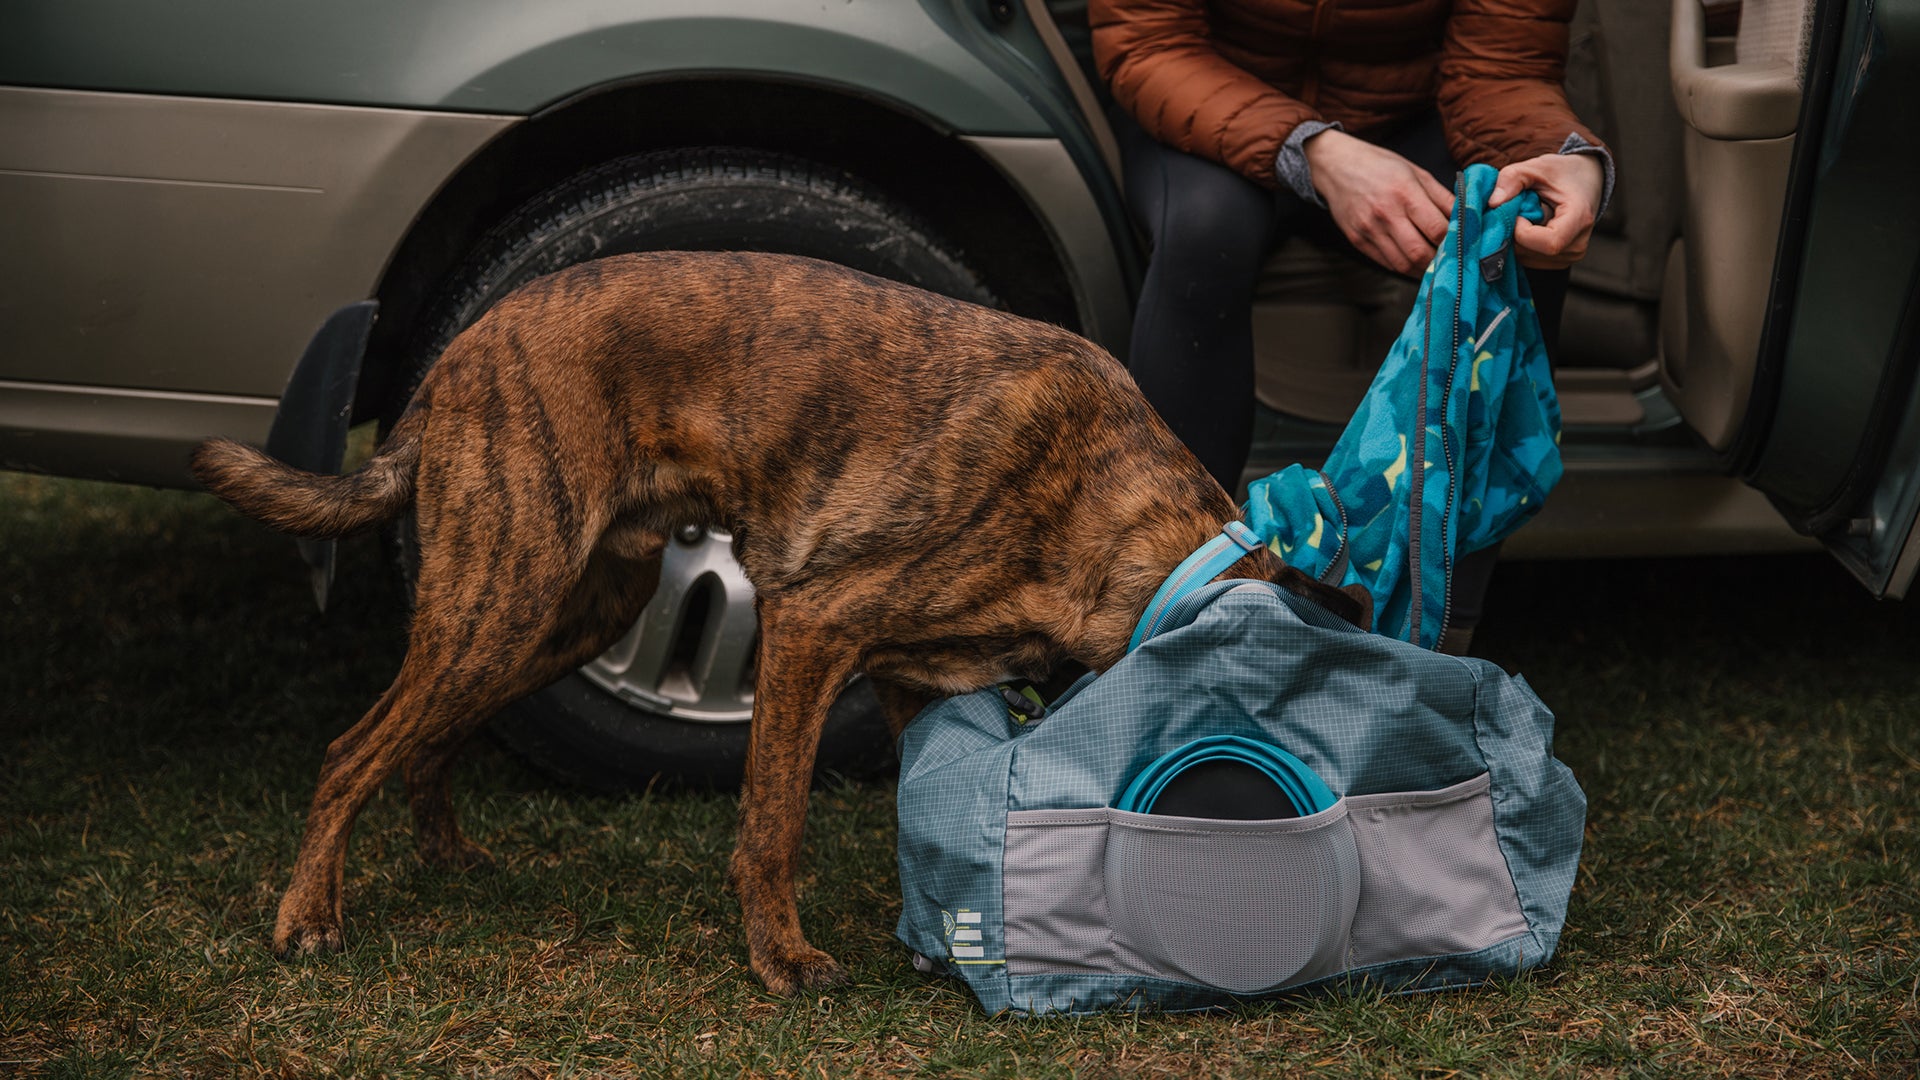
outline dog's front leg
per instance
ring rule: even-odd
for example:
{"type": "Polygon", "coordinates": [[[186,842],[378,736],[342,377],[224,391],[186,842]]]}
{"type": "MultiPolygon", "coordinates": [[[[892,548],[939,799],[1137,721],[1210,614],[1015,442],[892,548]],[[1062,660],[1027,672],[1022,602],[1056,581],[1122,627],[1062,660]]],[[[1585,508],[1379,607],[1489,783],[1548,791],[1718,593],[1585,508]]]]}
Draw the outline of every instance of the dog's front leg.
{"type": "Polygon", "coordinates": [[[752,969],[772,991],[782,994],[843,984],[848,978],[830,955],[809,945],[799,925],[794,883],[816,750],[828,710],[856,663],[843,635],[830,632],[763,593],[759,603],[762,632],[755,702],[739,819],[739,835],[729,871],[741,907],[752,969]]]}

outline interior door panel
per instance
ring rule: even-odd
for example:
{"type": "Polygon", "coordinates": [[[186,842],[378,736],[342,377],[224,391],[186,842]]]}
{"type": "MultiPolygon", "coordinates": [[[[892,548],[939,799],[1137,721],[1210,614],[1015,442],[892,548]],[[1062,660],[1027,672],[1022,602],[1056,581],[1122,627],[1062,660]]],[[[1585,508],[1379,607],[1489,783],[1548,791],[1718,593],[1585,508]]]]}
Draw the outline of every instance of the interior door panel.
{"type": "Polygon", "coordinates": [[[1666,391],[1686,421],[1717,451],[1730,448],[1749,409],[1800,106],[1809,0],[1745,0],[1730,59],[1707,34],[1706,15],[1700,0],[1672,0],[1670,71],[1674,100],[1682,118],[1686,199],[1683,236],[1670,254],[1661,314],[1662,374],[1666,391]]]}

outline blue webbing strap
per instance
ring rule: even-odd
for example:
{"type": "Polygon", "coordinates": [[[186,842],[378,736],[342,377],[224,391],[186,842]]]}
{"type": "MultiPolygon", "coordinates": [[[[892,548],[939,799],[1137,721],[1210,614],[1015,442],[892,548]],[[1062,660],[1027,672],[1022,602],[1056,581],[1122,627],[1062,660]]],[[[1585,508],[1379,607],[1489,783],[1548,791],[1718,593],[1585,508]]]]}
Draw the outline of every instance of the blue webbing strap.
{"type": "Polygon", "coordinates": [[[1179,599],[1212,580],[1246,555],[1264,546],[1257,535],[1241,521],[1235,519],[1223,526],[1221,532],[1191,554],[1174,569],[1155,594],[1132,635],[1128,648],[1130,652],[1156,633],[1160,622],[1179,599]]]}
{"type": "Polygon", "coordinates": [[[1283,749],[1261,741],[1232,735],[1213,735],[1194,740],[1158,758],[1137,774],[1115,805],[1116,810],[1150,814],[1165,786],[1188,768],[1209,761],[1233,761],[1255,767],[1281,788],[1299,815],[1305,817],[1331,808],[1338,798],[1312,769],[1283,749]]]}

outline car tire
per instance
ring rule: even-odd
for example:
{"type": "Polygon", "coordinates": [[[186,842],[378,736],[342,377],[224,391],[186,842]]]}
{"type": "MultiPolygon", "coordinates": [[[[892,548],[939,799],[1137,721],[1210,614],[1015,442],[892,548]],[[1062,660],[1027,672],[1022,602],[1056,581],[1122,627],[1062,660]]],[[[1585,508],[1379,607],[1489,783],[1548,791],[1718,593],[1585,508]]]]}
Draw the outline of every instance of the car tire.
{"type": "MultiPolygon", "coordinates": [[[[402,383],[410,396],[445,345],[495,303],[528,280],[589,259],[644,250],[756,250],[811,256],[992,307],[996,298],[960,255],[906,209],[838,169],[791,156],[737,147],[644,153],[610,162],[558,184],[521,207],[483,237],[449,280],[417,332],[402,383]]],[[[596,661],[506,708],[491,726],[499,740],[549,776],[600,790],[634,790],[661,784],[702,787],[737,786],[744,769],[756,634],[751,591],[722,532],[689,529],[668,542],[660,590],[631,633],[596,661]]],[[[857,679],[832,708],[816,761],[816,774],[858,777],[882,772],[894,763],[892,746],[871,689],[857,679]]],[[[409,593],[416,561],[410,520],[389,536],[394,562],[409,593]]],[[[396,419],[406,398],[393,401],[386,422],[396,419]]]]}

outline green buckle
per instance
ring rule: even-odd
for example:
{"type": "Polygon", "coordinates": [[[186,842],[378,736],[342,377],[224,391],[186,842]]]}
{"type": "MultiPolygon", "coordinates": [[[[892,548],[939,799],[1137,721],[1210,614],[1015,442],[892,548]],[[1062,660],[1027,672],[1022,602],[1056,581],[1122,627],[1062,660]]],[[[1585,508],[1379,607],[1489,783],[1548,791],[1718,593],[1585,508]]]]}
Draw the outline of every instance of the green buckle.
{"type": "Polygon", "coordinates": [[[1007,708],[1010,720],[1019,727],[1024,728],[1037,724],[1048,715],[1048,707],[1039,692],[1032,683],[1026,680],[1013,680],[998,685],[997,689],[1007,708]]]}

